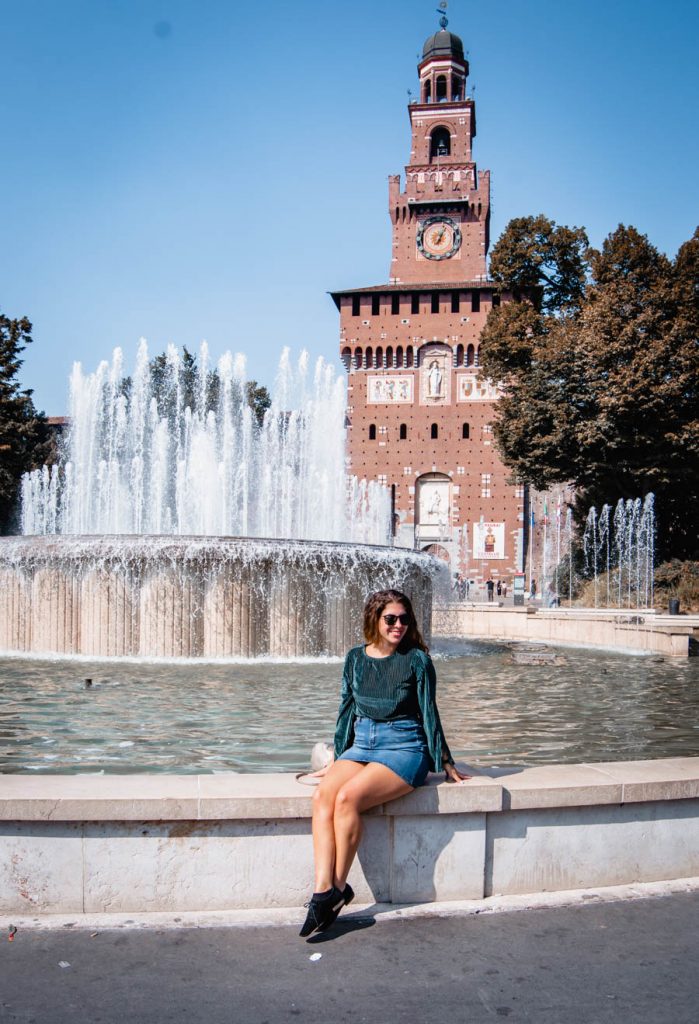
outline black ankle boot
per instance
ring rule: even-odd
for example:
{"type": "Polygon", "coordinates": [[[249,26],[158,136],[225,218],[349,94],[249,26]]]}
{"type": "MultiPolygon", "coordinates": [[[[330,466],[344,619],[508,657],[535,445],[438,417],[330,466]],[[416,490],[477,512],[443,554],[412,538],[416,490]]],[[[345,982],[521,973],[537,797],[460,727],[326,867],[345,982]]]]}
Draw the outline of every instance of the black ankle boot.
{"type": "Polygon", "coordinates": [[[334,921],[345,902],[343,893],[334,886],[325,892],[313,894],[310,901],[304,905],[308,908],[306,919],[299,933],[301,937],[307,937],[315,931],[327,926],[334,921]]]}
{"type": "MultiPolygon", "coordinates": [[[[320,933],[326,931],[334,922],[343,906],[347,905],[354,899],[354,892],[349,884],[346,884],[341,894],[342,902],[326,919],[317,929],[320,933]]],[[[336,888],[335,892],[339,892],[336,888]]]]}

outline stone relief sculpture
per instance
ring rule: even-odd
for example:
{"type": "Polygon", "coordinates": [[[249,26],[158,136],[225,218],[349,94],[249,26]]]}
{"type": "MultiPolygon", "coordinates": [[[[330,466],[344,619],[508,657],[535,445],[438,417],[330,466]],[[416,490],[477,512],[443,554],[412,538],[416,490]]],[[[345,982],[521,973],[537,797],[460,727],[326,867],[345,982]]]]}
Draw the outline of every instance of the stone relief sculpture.
{"type": "Polygon", "coordinates": [[[430,516],[438,516],[441,509],[441,496],[439,491],[435,488],[433,492],[428,512],[430,516]]]}
{"type": "Polygon", "coordinates": [[[441,369],[437,360],[435,359],[430,364],[427,375],[428,387],[428,397],[437,398],[442,396],[442,387],[443,375],[441,369]]]}
{"type": "Polygon", "coordinates": [[[457,378],[457,393],[459,402],[478,401],[497,401],[500,396],[500,391],[497,385],[474,373],[460,374],[457,378]]]}
{"type": "Polygon", "coordinates": [[[419,521],[421,525],[440,526],[446,526],[449,515],[449,481],[430,481],[420,485],[419,496],[419,521]]]}
{"type": "Polygon", "coordinates": [[[387,376],[372,376],[368,378],[367,387],[367,404],[411,403],[413,399],[412,377],[387,376]]]}

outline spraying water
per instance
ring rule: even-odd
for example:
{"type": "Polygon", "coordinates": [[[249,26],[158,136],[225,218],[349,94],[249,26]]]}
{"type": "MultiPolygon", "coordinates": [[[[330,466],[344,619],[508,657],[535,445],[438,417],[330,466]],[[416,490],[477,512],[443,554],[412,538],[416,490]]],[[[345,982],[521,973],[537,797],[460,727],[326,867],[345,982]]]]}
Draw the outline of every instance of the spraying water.
{"type": "Polygon", "coordinates": [[[86,375],[77,363],[70,380],[69,431],[59,464],[24,475],[22,490],[22,533],[27,534],[160,534],[255,537],[345,541],[386,545],[390,536],[390,499],[386,487],[347,476],[345,457],[345,383],[320,359],[311,373],[306,352],[293,367],[286,349],[282,356],[269,408],[259,426],[247,401],[244,357],[226,352],[212,372],[207,345],[202,343],[196,371],[170,346],[157,376],[152,370],[146,342],[141,341],[133,374],[125,380],[122,350],[114,349],[111,365],[103,361],[94,373],[86,375]]]}
{"type": "Polygon", "coordinates": [[[654,495],[650,492],[644,499],[619,499],[613,513],[610,506],[604,505],[599,515],[593,506],[588,513],[583,539],[586,573],[594,580],[595,608],[598,603],[599,575],[606,573],[606,606],[649,607],[653,602],[653,589],[655,522],[654,495]]]}
{"type": "MultiPolygon", "coordinates": [[[[585,578],[592,580],[592,600],[594,607],[652,607],[654,594],[655,504],[653,494],[649,493],[644,499],[620,499],[616,505],[604,504],[599,511],[594,505],[588,510],[581,538],[585,578]]],[[[575,543],[575,529],[572,510],[569,504],[564,515],[560,495],[557,499],[555,530],[548,529],[548,502],[544,498],[542,526],[539,536],[537,564],[542,585],[542,599],[546,593],[559,601],[566,577],[568,603],[572,606],[575,577],[573,558],[575,543]]],[[[530,576],[534,559],[530,559],[530,576]]]]}

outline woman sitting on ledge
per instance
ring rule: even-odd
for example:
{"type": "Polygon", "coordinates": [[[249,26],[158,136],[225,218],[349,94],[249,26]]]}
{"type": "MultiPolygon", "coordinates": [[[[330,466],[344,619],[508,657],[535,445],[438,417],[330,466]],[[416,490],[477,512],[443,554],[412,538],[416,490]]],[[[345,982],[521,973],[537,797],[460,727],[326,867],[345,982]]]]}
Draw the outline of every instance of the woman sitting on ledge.
{"type": "Polygon", "coordinates": [[[428,772],[444,768],[447,778],[457,783],[470,777],[457,771],[444,736],[435,699],[436,675],[408,597],[395,589],[373,593],[364,608],[364,636],[368,644],[350,649],[345,659],[340,706],[335,735],[335,762],[314,775],[323,778],[314,794],[312,824],[315,867],[315,888],[300,936],[326,930],[355,895],[346,880],[359,844],[362,829],[361,814],[369,809],[405,795],[424,783],[428,772]]]}

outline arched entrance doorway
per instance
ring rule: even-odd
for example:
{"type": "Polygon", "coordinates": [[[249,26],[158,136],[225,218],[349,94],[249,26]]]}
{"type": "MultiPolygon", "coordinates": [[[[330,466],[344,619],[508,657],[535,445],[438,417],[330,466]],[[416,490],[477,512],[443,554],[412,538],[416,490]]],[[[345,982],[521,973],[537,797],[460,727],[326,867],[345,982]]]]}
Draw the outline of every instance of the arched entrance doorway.
{"type": "Polygon", "coordinates": [[[430,544],[423,548],[424,552],[442,560],[448,565],[450,564],[450,555],[446,548],[439,544],[430,544]]]}

